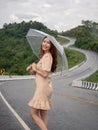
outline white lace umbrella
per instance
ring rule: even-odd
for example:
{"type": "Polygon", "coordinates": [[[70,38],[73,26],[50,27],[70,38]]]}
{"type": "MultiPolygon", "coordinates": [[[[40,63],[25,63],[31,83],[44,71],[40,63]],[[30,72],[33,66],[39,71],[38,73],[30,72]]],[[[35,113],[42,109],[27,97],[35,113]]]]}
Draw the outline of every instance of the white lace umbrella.
{"type": "Polygon", "coordinates": [[[27,33],[26,37],[35,55],[39,58],[40,48],[42,41],[42,40],[46,35],[49,39],[54,45],[57,49],[58,51],[58,62],[57,71],[63,72],[65,72],[63,71],[68,69],[68,64],[66,56],[64,50],[63,46],[60,45],[59,42],[57,42],[55,38],[52,36],[48,34],[38,30],[33,29],[29,29],[28,33],[27,33]]]}

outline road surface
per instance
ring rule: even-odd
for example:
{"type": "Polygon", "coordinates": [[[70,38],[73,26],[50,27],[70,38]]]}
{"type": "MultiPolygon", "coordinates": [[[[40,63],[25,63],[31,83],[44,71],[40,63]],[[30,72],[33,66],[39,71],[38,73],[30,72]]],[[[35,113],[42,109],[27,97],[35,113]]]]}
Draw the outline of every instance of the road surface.
{"type": "MultiPolygon", "coordinates": [[[[98,130],[98,91],[90,90],[83,89],[74,87],[71,86],[73,80],[77,79],[81,79],[90,74],[98,69],[98,54],[97,54],[93,52],[81,50],[82,51],[86,54],[87,58],[86,62],[80,65],[75,67],[75,68],[68,71],[64,74],[64,76],[57,75],[53,76],[53,85],[54,91],[52,99],[54,105],[53,109],[48,112],[49,117],[49,121],[48,130],[98,130]]],[[[28,100],[29,101],[33,95],[35,87],[34,84],[34,80],[33,78],[18,80],[13,80],[13,76],[12,80],[8,80],[0,82],[0,92],[1,90],[0,96],[1,94],[0,101],[0,130],[40,130],[32,120],[29,114],[28,100]]]]}

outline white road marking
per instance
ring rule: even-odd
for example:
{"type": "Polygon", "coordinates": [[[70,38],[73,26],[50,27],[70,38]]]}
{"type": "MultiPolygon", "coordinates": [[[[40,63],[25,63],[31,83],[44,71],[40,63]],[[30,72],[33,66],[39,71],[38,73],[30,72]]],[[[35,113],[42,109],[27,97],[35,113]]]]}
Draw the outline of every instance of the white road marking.
{"type": "Polygon", "coordinates": [[[25,130],[31,130],[27,125],[22,119],[16,112],[12,107],[7,101],[1,92],[0,91],[0,95],[2,99],[7,106],[17,119],[21,125],[22,125],[25,130]]]}

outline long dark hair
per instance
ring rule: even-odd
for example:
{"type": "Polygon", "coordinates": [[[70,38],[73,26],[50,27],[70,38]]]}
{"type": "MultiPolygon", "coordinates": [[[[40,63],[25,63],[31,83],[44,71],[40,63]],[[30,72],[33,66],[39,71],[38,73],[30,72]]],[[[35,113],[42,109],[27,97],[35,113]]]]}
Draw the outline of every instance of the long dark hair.
{"type": "MultiPolygon", "coordinates": [[[[51,72],[54,72],[56,70],[57,66],[57,49],[56,48],[50,40],[51,45],[50,52],[52,56],[53,60],[51,70],[51,72]]],[[[44,54],[45,53],[42,49],[42,45],[41,43],[40,55],[39,55],[41,59],[44,54]]],[[[45,36],[42,41],[42,43],[44,39],[48,37],[46,36],[45,36]]]]}

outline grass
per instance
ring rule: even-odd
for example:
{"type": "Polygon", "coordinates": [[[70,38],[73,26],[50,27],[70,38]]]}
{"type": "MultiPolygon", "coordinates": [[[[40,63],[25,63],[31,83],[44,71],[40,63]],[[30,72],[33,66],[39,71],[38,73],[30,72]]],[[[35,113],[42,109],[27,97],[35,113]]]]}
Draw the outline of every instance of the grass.
{"type": "Polygon", "coordinates": [[[85,79],[85,81],[98,83],[98,71],[95,72],[95,73],[85,79]]]}
{"type": "MultiPolygon", "coordinates": [[[[86,60],[86,58],[84,54],[78,51],[67,48],[66,47],[65,52],[67,57],[68,65],[68,69],[69,69],[77,65],[86,60]]],[[[61,61],[58,62],[58,66],[56,71],[58,71],[56,72],[60,71],[62,66],[61,65],[61,61]]],[[[60,57],[59,61],[60,59],[61,59],[60,57]]]]}
{"type": "MultiPolygon", "coordinates": [[[[78,51],[66,48],[65,51],[68,61],[68,68],[74,67],[75,66],[79,64],[85,60],[86,60],[86,58],[84,54],[78,51]]],[[[61,44],[65,44],[69,42],[69,40],[65,38],[59,37],[57,37],[56,40],[61,44]]]]}
{"type": "Polygon", "coordinates": [[[77,65],[86,60],[86,58],[84,54],[78,51],[73,50],[69,49],[65,49],[65,51],[68,61],[68,65],[69,67],[67,68],[71,68],[77,65]]]}
{"type": "MultiPolygon", "coordinates": [[[[84,54],[78,51],[66,48],[65,51],[66,57],[67,55],[68,65],[68,69],[77,65],[84,61],[86,58],[84,54]]],[[[69,40],[65,38],[59,37],[57,37],[56,40],[61,44],[65,44],[69,42],[69,40]]],[[[61,64],[58,64],[58,67],[57,71],[59,71],[61,66],[59,65],[61,64]]]]}
{"type": "Polygon", "coordinates": [[[56,40],[61,44],[65,44],[69,42],[69,40],[65,38],[57,37],[56,40]]]}

